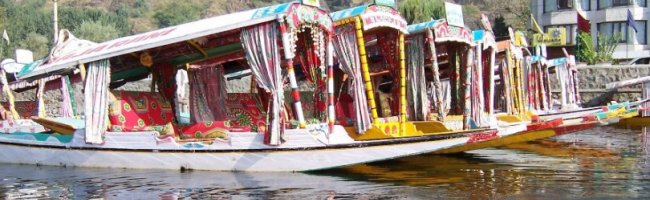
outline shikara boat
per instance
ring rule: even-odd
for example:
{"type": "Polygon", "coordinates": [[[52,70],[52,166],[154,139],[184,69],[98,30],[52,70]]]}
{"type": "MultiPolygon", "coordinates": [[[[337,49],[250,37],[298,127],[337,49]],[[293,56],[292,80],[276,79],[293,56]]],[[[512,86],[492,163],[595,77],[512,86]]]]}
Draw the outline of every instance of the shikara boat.
{"type": "MultiPolygon", "coordinates": [[[[412,60],[423,59],[421,46],[404,48],[407,31],[406,22],[392,6],[377,4],[368,4],[336,12],[331,14],[336,25],[335,29],[334,44],[341,70],[338,74],[346,74],[342,78],[334,77],[337,91],[343,91],[334,96],[338,99],[348,99],[338,101],[337,110],[340,124],[346,124],[351,137],[357,140],[373,140],[389,138],[406,138],[427,135],[436,135],[440,136],[467,133],[468,137],[464,138],[465,143],[456,146],[461,146],[467,143],[477,142],[490,139],[497,133],[496,129],[485,126],[478,127],[470,123],[469,112],[465,112],[461,109],[456,116],[449,116],[447,121],[440,121],[431,119],[427,98],[424,71],[418,63],[413,63],[412,60]],[[411,57],[419,52],[417,59],[411,57]]],[[[453,99],[452,106],[464,101],[470,107],[470,98],[453,99]]],[[[462,92],[458,90],[458,94],[468,95],[469,90],[462,92]]]]}
{"type": "MultiPolygon", "coordinates": [[[[327,12],[314,5],[292,2],[210,18],[105,42],[49,57],[45,63],[31,68],[18,77],[23,81],[32,81],[55,75],[69,75],[78,70],[83,82],[84,92],[81,127],[49,115],[36,122],[59,127],[53,132],[0,134],[0,162],[30,164],[89,167],[242,171],[303,171],[323,169],[426,153],[464,144],[478,133],[489,133],[497,130],[439,132],[427,134],[411,132],[414,128],[403,120],[388,119],[363,132],[372,136],[372,130],[401,137],[378,137],[366,139],[348,125],[336,124],[333,77],[333,52],[334,24],[327,12]],[[151,76],[151,88],[144,91],[125,91],[121,86],[151,76]],[[76,127],[71,135],[61,134],[57,130],[69,130],[76,127]],[[238,87],[226,88],[233,82],[246,82],[238,87]],[[287,78],[290,92],[284,92],[287,78]]],[[[380,27],[401,18],[395,10],[388,12],[369,12],[350,18],[354,23],[352,37],[364,29],[373,30],[371,23],[360,23],[376,20],[384,21],[373,25],[380,27]]],[[[406,30],[406,22],[398,21],[399,29],[393,29],[395,50],[403,59],[403,36],[406,30]]],[[[399,63],[401,78],[400,90],[404,91],[405,62],[400,58],[399,63]]],[[[399,95],[404,106],[405,91],[399,95]]],[[[405,109],[400,109],[399,115],[404,116],[405,109]]],[[[373,5],[361,10],[373,10],[373,5]]]]}
{"type": "MultiPolygon", "coordinates": [[[[560,116],[541,118],[533,112],[537,108],[549,108],[551,99],[549,81],[548,76],[533,76],[539,74],[526,63],[526,55],[525,45],[514,41],[524,41],[523,35],[513,36],[513,38],[520,37],[520,39],[512,40],[504,50],[503,61],[497,66],[492,62],[496,57],[492,52],[497,52],[494,38],[490,31],[474,31],[474,42],[478,44],[476,48],[479,63],[484,63],[477,66],[489,66],[487,70],[477,70],[484,74],[482,82],[472,82],[478,85],[484,84],[484,88],[488,95],[479,95],[488,99],[483,106],[487,109],[480,110],[496,117],[495,121],[499,131],[494,138],[438,151],[434,153],[454,153],[483,148],[501,146],[516,143],[531,141],[590,129],[599,124],[595,117],[589,117],[594,113],[588,113],[571,119],[560,116]],[[496,108],[500,109],[502,113],[495,113],[496,108]],[[499,76],[494,76],[497,71],[499,76]],[[481,55],[489,55],[484,57],[481,55]],[[499,86],[495,89],[495,85],[499,86]]],[[[473,94],[483,94],[479,91],[473,94]]],[[[424,24],[411,26],[424,26],[424,24]]],[[[412,34],[417,31],[411,31],[412,34]]]]}

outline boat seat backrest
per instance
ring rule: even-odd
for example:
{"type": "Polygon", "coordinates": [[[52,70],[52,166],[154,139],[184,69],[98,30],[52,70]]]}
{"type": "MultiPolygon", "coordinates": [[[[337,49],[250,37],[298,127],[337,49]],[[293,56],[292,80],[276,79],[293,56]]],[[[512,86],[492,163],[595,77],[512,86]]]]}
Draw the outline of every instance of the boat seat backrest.
{"type": "Polygon", "coordinates": [[[263,132],[266,126],[266,109],[262,109],[264,108],[262,101],[257,93],[228,93],[226,100],[226,106],[231,124],[232,127],[250,127],[251,131],[258,132],[263,132]]]}
{"type": "MultiPolygon", "coordinates": [[[[38,102],[36,101],[14,101],[15,109],[20,118],[24,119],[28,119],[32,117],[33,116],[37,116],[38,114],[38,102]]],[[[7,102],[3,102],[2,105],[5,109],[9,110],[9,103],[7,102]]]]}
{"type": "Polygon", "coordinates": [[[109,118],[112,131],[133,131],[146,130],[147,127],[156,126],[163,126],[173,122],[174,116],[172,109],[171,103],[160,94],[159,93],[126,91],[111,91],[109,106],[109,118]]]}

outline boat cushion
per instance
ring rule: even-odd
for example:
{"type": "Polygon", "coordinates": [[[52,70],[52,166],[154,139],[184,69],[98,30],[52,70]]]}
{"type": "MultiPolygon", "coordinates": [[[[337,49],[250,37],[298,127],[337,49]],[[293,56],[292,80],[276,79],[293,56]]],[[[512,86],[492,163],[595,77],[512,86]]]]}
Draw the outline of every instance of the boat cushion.
{"type": "Polygon", "coordinates": [[[226,106],[228,110],[228,116],[231,122],[231,127],[236,128],[250,128],[250,131],[259,132],[264,132],[266,128],[266,112],[260,109],[264,107],[260,98],[257,93],[228,93],[226,100],[226,106]]]}
{"type": "Polygon", "coordinates": [[[164,126],[172,122],[174,117],[171,104],[163,97],[159,93],[143,92],[121,91],[112,91],[110,96],[109,111],[109,120],[111,124],[111,131],[144,131],[150,128],[150,126],[164,126]]]}
{"type": "Polygon", "coordinates": [[[215,138],[226,139],[229,132],[230,126],[229,121],[207,121],[205,122],[201,122],[189,125],[179,125],[177,129],[180,132],[179,137],[181,140],[188,139],[198,139],[215,138]]]}
{"type": "MultiPolygon", "coordinates": [[[[38,114],[38,102],[36,101],[15,101],[14,103],[17,114],[23,119],[28,119],[32,117],[33,116],[37,116],[38,114]]],[[[2,105],[5,109],[9,110],[10,107],[8,102],[3,102],[2,105]]]]}

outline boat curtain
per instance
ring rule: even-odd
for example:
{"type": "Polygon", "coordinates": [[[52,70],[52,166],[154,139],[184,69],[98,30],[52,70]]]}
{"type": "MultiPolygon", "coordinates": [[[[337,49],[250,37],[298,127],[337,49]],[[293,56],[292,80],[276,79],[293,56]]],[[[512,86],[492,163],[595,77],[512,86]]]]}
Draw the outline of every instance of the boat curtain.
{"type": "Polygon", "coordinates": [[[70,81],[68,76],[64,76],[60,78],[61,84],[61,93],[62,97],[61,108],[61,117],[73,117],[75,114],[74,110],[73,105],[72,95],[70,85],[71,87],[70,81]]]}
{"type": "Polygon", "coordinates": [[[226,82],[223,70],[221,66],[211,66],[205,67],[193,68],[189,70],[190,96],[190,104],[191,114],[190,118],[192,123],[195,123],[209,121],[224,121],[228,119],[227,112],[225,106],[224,107],[227,94],[226,82]]]}
{"type": "Polygon", "coordinates": [[[355,116],[355,129],[357,133],[363,133],[370,129],[372,122],[369,112],[365,90],[361,70],[361,65],[359,49],[357,45],[357,39],[354,24],[350,24],[337,27],[337,31],[332,42],[340,63],[340,68],[349,76],[349,84],[348,93],[353,97],[353,104],[355,116]]]}
{"type": "Polygon", "coordinates": [[[266,133],[265,142],[270,145],[279,145],[282,140],[281,136],[284,131],[282,120],[280,114],[284,112],[283,104],[284,100],[283,80],[281,72],[281,55],[279,50],[278,39],[280,35],[277,22],[271,22],[244,29],[241,34],[241,39],[246,59],[255,78],[256,83],[264,90],[271,95],[271,101],[270,108],[266,109],[268,114],[267,119],[269,126],[266,133]]]}
{"type": "Polygon", "coordinates": [[[409,107],[413,114],[412,119],[420,121],[425,120],[429,113],[428,101],[426,91],[426,85],[424,69],[425,65],[424,61],[425,57],[424,52],[424,35],[417,35],[412,38],[410,43],[407,47],[407,59],[408,63],[407,74],[408,86],[407,90],[409,107]]]}
{"type": "Polygon", "coordinates": [[[108,105],[109,95],[110,71],[110,64],[108,60],[100,60],[88,64],[88,68],[84,88],[84,96],[85,102],[84,106],[85,126],[86,127],[85,134],[85,139],[87,143],[95,144],[99,144],[103,143],[103,135],[107,129],[108,125],[108,105]]]}

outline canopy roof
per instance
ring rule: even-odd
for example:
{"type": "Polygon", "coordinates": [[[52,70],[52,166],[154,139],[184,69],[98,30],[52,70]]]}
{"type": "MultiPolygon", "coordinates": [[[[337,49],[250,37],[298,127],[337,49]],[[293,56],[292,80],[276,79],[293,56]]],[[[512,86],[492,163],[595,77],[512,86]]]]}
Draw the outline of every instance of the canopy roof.
{"type": "Polygon", "coordinates": [[[352,19],[355,17],[360,17],[363,23],[363,30],[370,30],[379,27],[388,27],[396,29],[405,34],[408,34],[407,28],[407,24],[406,20],[402,17],[398,11],[392,7],[380,5],[371,4],[363,5],[338,11],[330,14],[332,20],[336,22],[348,19],[352,19]]]}
{"type": "Polygon", "coordinates": [[[322,9],[301,4],[297,2],[291,2],[282,4],[209,18],[139,34],[116,39],[49,58],[49,62],[39,66],[35,67],[31,70],[19,76],[20,79],[32,79],[64,72],[74,68],[76,65],[136,52],[162,46],[185,41],[210,35],[237,29],[271,21],[287,16],[286,20],[291,28],[295,28],[302,23],[315,23],[327,32],[331,32],[333,28],[332,22],[326,11],[322,9]]]}
{"type": "Polygon", "coordinates": [[[490,31],[480,30],[477,30],[473,31],[473,42],[477,44],[483,44],[483,50],[487,50],[485,49],[491,48],[496,51],[497,47],[494,34],[490,31]]]}
{"type": "Polygon", "coordinates": [[[435,38],[435,42],[459,42],[474,46],[473,37],[472,31],[464,27],[460,27],[449,25],[445,19],[440,19],[438,20],[434,20],[427,22],[417,24],[409,25],[407,29],[409,32],[409,34],[415,34],[422,33],[428,29],[432,29],[434,33],[435,38]]]}

